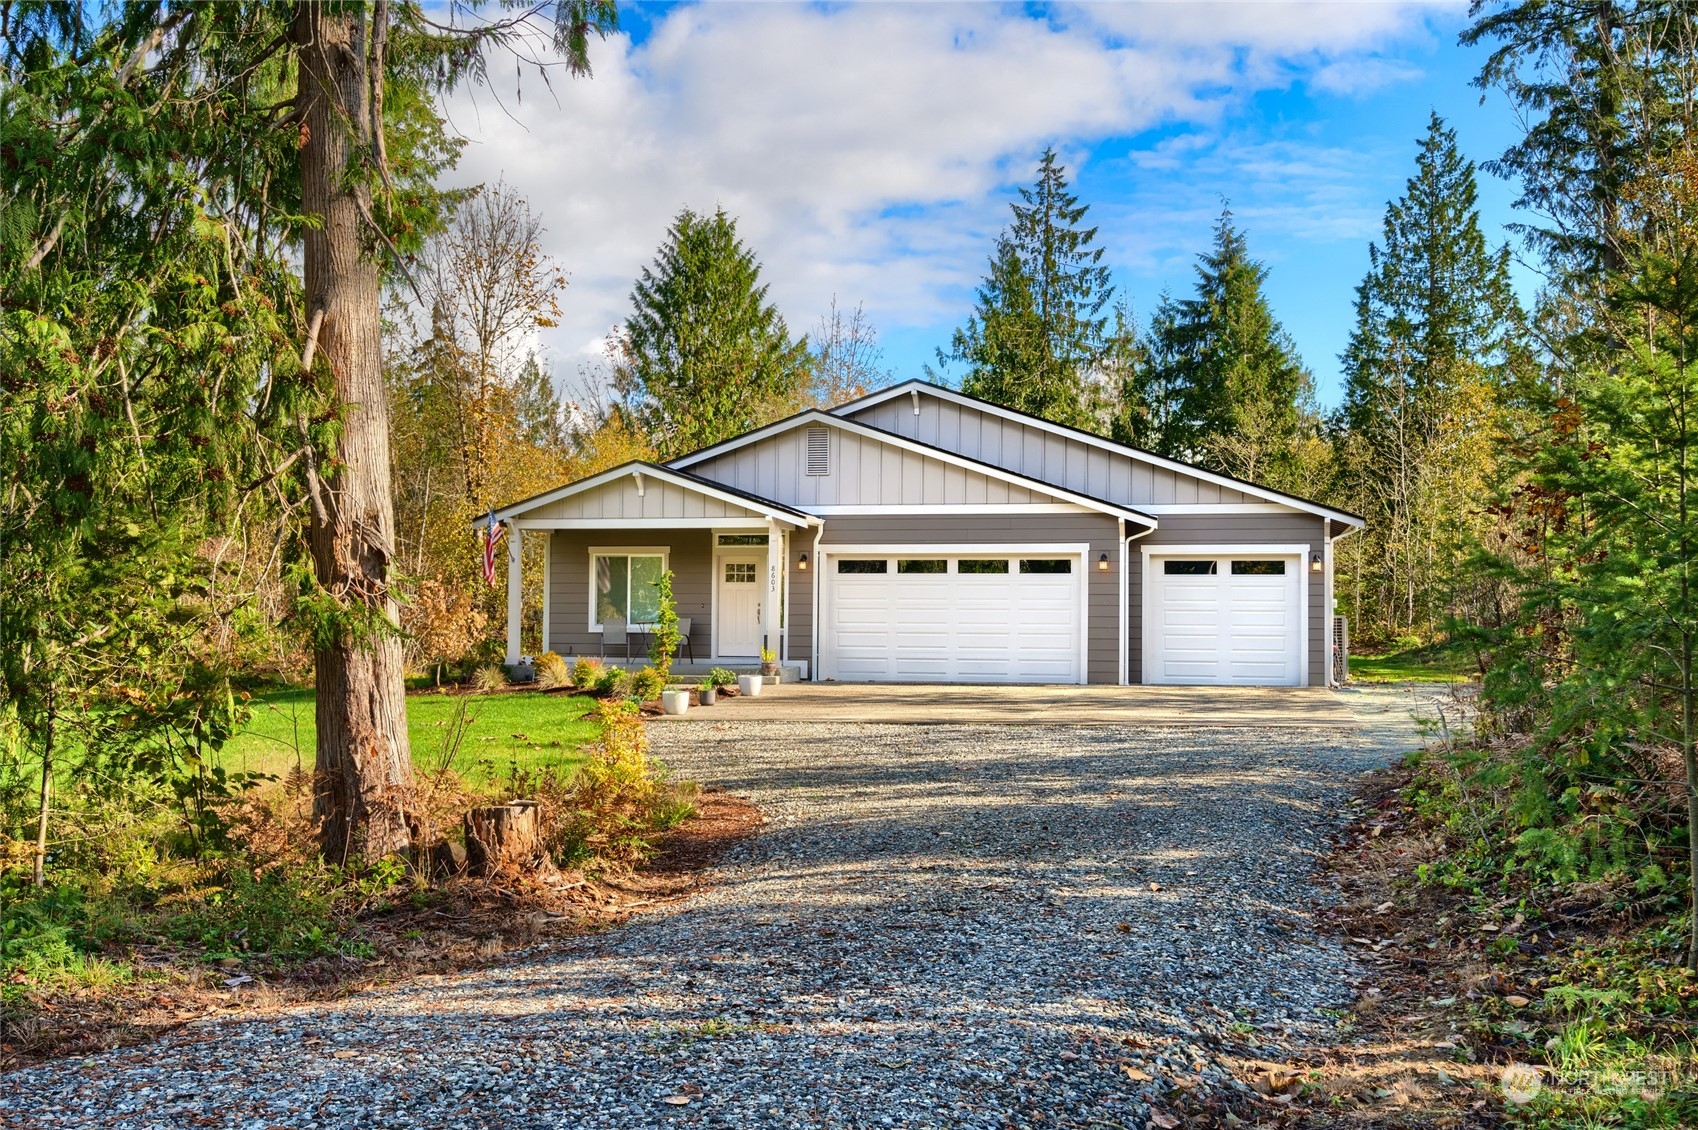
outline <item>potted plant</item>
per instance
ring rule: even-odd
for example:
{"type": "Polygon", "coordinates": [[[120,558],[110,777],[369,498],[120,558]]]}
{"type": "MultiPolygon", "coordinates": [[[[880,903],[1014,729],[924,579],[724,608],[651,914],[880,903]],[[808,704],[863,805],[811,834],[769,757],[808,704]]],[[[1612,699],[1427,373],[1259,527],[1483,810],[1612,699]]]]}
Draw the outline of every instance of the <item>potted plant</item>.
{"type": "Polygon", "coordinates": [[[762,676],[775,679],[779,676],[780,672],[776,653],[763,647],[760,652],[761,666],[761,672],[762,676]]]}
{"type": "Polygon", "coordinates": [[[686,714],[690,704],[690,691],[685,688],[670,689],[662,690],[660,697],[663,714],[681,716],[686,714]]]}
{"type": "Polygon", "coordinates": [[[716,704],[718,687],[713,681],[711,677],[703,677],[697,688],[697,694],[699,705],[706,707],[716,704]]]}
{"type": "Polygon", "coordinates": [[[741,674],[736,677],[739,694],[752,697],[760,694],[763,684],[763,676],[756,674],[741,674]]]}

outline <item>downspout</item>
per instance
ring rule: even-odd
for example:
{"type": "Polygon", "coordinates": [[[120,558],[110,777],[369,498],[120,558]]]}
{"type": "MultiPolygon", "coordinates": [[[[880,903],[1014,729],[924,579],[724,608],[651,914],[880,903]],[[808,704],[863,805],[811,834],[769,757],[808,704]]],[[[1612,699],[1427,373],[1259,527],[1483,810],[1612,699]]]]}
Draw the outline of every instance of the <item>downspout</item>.
{"type": "Polygon", "coordinates": [[[822,566],[819,553],[819,546],[824,532],[824,521],[821,520],[814,536],[812,558],[814,575],[811,586],[811,598],[812,606],[809,681],[819,682],[820,678],[819,627],[820,623],[820,598],[822,566]]]}
{"type": "MultiPolygon", "coordinates": [[[[1121,596],[1122,645],[1121,650],[1121,685],[1129,685],[1130,649],[1129,624],[1129,561],[1131,554],[1131,543],[1155,532],[1158,527],[1157,519],[1151,517],[1146,520],[1151,524],[1143,531],[1125,537],[1122,545],[1121,596]]],[[[1124,519],[1122,519],[1122,532],[1124,532],[1124,519]]]]}
{"type": "Polygon", "coordinates": [[[1126,535],[1124,516],[1117,519],[1117,539],[1119,562],[1119,599],[1118,604],[1119,632],[1117,685],[1126,686],[1128,669],[1128,587],[1127,554],[1130,545],[1126,535]]]}
{"type": "Polygon", "coordinates": [[[1336,667],[1334,619],[1336,614],[1333,543],[1360,531],[1361,527],[1349,525],[1340,533],[1335,536],[1331,534],[1331,519],[1324,519],[1326,534],[1324,544],[1325,587],[1327,606],[1327,629],[1329,665],[1328,684],[1335,687],[1342,685],[1333,681],[1333,672],[1336,667]]]}

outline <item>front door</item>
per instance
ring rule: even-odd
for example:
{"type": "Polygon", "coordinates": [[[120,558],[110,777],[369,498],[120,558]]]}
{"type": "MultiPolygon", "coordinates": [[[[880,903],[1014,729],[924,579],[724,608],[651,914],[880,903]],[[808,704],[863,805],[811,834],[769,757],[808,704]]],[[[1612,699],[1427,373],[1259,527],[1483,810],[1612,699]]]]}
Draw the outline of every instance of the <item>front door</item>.
{"type": "Polygon", "coordinates": [[[740,560],[721,558],[718,563],[717,596],[717,653],[721,656],[748,657],[759,656],[762,639],[760,616],[761,606],[759,578],[761,563],[753,559],[740,560]]]}

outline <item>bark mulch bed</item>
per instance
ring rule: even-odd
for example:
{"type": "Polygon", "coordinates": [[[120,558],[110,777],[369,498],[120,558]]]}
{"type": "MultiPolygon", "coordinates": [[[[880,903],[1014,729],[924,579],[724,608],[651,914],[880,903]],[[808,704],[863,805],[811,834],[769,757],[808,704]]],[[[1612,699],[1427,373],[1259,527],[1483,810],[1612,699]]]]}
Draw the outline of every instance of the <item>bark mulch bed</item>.
{"type": "Polygon", "coordinates": [[[26,992],[0,1007],[0,1071],[51,1058],[78,1056],[148,1041],[192,1021],[213,1015],[266,1010],[304,1001],[334,999],[423,974],[439,974],[488,967],[515,950],[529,950],[614,927],[646,909],[678,901],[713,884],[712,866],[734,845],[755,833],[764,818],[752,802],[709,787],[695,799],[696,814],[659,839],[656,854],[642,867],[626,874],[597,876],[572,887],[563,912],[493,882],[454,879],[429,890],[428,896],[359,921],[357,933],[376,954],[368,959],[331,956],[285,965],[227,960],[215,966],[181,950],[137,945],[111,958],[135,977],[109,987],[50,993],[26,992]]]}

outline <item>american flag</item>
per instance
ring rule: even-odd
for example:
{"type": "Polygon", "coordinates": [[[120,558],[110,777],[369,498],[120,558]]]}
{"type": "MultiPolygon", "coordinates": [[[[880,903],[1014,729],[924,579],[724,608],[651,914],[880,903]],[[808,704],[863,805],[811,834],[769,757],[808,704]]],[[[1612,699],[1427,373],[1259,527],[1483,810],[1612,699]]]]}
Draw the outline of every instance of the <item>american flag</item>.
{"type": "Polygon", "coordinates": [[[505,526],[497,523],[491,509],[486,530],[482,531],[483,547],[483,570],[486,583],[493,588],[496,583],[496,550],[506,532],[505,526]]]}

